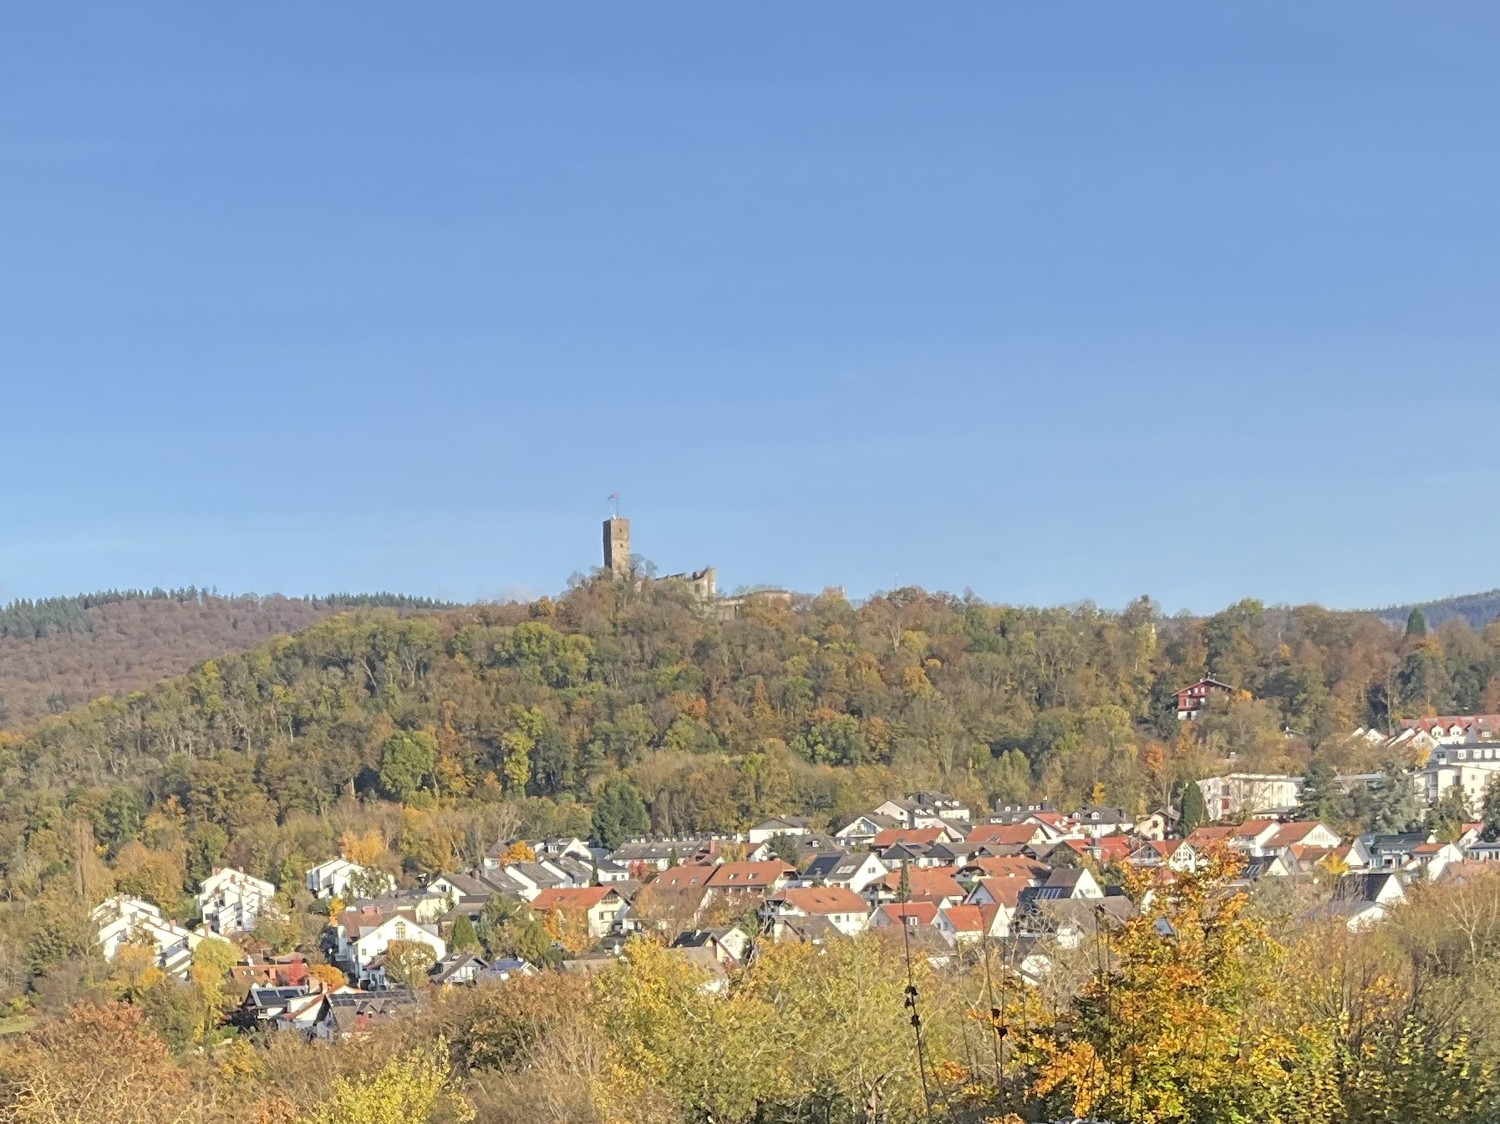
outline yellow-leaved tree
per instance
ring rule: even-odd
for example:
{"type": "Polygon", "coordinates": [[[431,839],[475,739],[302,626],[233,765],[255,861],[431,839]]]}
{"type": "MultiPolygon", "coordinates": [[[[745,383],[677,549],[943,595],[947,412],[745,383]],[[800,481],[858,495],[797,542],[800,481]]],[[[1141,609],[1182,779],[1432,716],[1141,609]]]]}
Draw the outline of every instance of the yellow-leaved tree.
{"type": "Polygon", "coordinates": [[[451,1072],[446,1043],[440,1039],[428,1047],[419,1048],[394,1058],[373,1075],[361,1078],[336,1077],[331,1094],[306,1118],[306,1124],[420,1124],[439,1119],[456,1124],[472,1121],[475,1115],[473,1108],[450,1084],[451,1072]]]}
{"type": "Polygon", "coordinates": [[[1097,971],[1057,1022],[1031,1034],[1024,1045],[1035,1068],[1034,1092],[1070,1114],[1145,1124],[1211,1124],[1249,1121],[1286,1122],[1330,1119],[1325,1089],[1312,1076],[1321,1072],[1316,1043],[1282,1027],[1275,1004],[1278,968],[1285,950],[1247,910],[1248,898],[1230,884],[1241,863],[1235,856],[1223,851],[1210,855],[1204,868],[1153,886],[1144,876],[1126,884],[1142,908],[1117,928],[1104,923],[1097,971]]]}

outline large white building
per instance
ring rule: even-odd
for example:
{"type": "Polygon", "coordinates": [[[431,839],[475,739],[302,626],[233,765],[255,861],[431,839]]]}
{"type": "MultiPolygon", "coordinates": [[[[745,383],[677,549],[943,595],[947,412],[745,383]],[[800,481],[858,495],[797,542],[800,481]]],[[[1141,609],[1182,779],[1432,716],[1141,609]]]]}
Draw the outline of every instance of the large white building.
{"type": "Polygon", "coordinates": [[[315,898],[328,899],[336,897],[347,900],[352,896],[378,897],[396,890],[396,880],[384,872],[361,866],[342,857],[322,863],[306,872],[306,887],[315,898]],[[354,889],[362,892],[359,896],[351,893],[351,882],[354,889]]]}
{"type": "Polygon", "coordinates": [[[156,965],[169,974],[185,979],[191,965],[193,952],[203,938],[202,934],[188,929],[176,922],[165,918],[158,907],[136,898],[121,895],[109,899],[92,910],[91,919],[98,927],[98,942],[107,960],[114,960],[122,946],[131,945],[149,946],[156,952],[156,965]]]}
{"type": "Polygon", "coordinates": [[[1445,791],[1457,785],[1463,792],[1471,810],[1477,811],[1482,803],[1488,785],[1500,775],[1500,743],[1445,743],[1432,750],[1425,765],[1416,774],[1417,794],[1429,805],[1435,804],[1445,791]]]}
{"type": "Polygon", "coordinates": [[[205,926],[216,933],[225,935],[240,932],[249,932],[255,929],[260,915],[277,893],[273,884],[253,877],[235,868],[224,868],[215,870],[203,884],[197,898],[198,910],[205,926]]]}
{"type": "Polygon", "coordinates": [[[1237,773],[1201,779],[1198,783],[1209,818],[1217,820],[1242,813],[1291,809],[1300,806],[1300,794],[1304,781],[1302,777],[1266,774],[1237,773]]]}

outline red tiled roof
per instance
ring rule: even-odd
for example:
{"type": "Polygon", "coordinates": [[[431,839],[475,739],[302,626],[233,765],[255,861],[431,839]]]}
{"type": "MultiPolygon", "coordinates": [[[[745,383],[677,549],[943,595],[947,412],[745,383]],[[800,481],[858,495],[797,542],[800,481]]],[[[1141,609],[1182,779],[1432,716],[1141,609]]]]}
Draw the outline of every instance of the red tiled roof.
{"type": "Polygon", "coordinates": [[[944,837],[945,831],[942,827],[921,828],[923,829],[899,828],[885,829],[875,835],[872,846],[881,849],[900,844],[929,844],[936,843],[944,837]]]}
{"type": "Polygon", "coordinates": [[[1132,849],[1131,841],[1128,837],[1121,835],[1113,835],[1100,838],[1095,845],[1100,854],[1107,859],[1122,859],[1128,856],[1132,849]]]}
{"type": "Polygon", "coordinates": [[[657,875],[649,884],[660,890],[673,889],[685,889],[693,887],[707,885],[710,877],[716,868],[706,864],[689,864],[668,868],[657,875]]]}
{"type": "Polygon", "coordinates": [[[868,914],[869,908],[865,900],[851,890],[841,887],[820,887],[784,890],[775,895],[778,899],[812,916],[840,913],[868,914]]]}
{"type": "Polygon", "coordinates": [[[1050,873],[1050,867],[1034,859],[1017,855],[1015,856],[991,856],[975,858],[965,864],[965,869],[977,869],[987,876],[997,876],[1003,878],[1017,878],[1027,880],[1042,880],[1050,873]]]}
{"type": "Polygon", "coordinates": [[[1013,910],[1017,907],[1021,894],[1032,885],[1031,881],[1019,878],[997,877],[986,877],[979,880],[976,887],[981,885],[997,904],[1013,910]]]}
{"type": "Polygon", "coordinates": [[[980,907],[973,905],[954,905],[942,911],[945,919],[956,932],[971,933],[985,931],[984,919],[980,907]]]}
{"type": "MultiPolygon", "coordinates": [[[[954,877],[953,868],[907,868],[905,879],[910,900],[927,900],[951,898],[960,899],[964,896],[964,891],[954,877]]],[[[898,869],[888,874],[883,881],[883,886],[891,890],[900,890],[902,883],[902,871],[898,869]]]]}
{"type": "Polygon", "coordinates": [[[1306,821],[1282,824],[1268,842],[1270,846],[1279,848],[1302,844],[1310,834],[1317,829],[1324,826],[1317,821],[1306,821]]]}
{"type": "Polygon", "coordinates": [[[715,889],[769,888],[778,881],[796,876],[796,869],[783,862],[777,861],[758,862],[735,862],[721,864],[713,869],[706,884],[715,889]]]}
{"type": "Polygon", "coordinates": [[[1216,843],[1226,843],[1234,835],[1236,828],[1232,826],[1201,826],[1196,828],[1187,836],[1186,841],[1196,847],[1200,847],[1216,843]]]}
{"type": "Polygon", "coordinates": [[[996,844],[1006,846],[1018,846],[1033,842],[1040,831],[1036,825],[1024,822],[1016,824],[977,824],[970,832],[966,840],[968,844],[976,846],[988,844],[996,844]]]}
{"type": "Polygon", "coordinates": [[[532,909],[538,912],[547,913],[556,910],[572,911],[577,910],[586,911],[595,907],[607,896],[615,892],[607,885],[590,887],[555,888],[544,890],[531,902],[532,909]]]}
{"type": "Polygon", "coordinates": [[[908,917],[915,919],[918,924],[931,925],[938,913],[938,907],[932,902],[910,902],[906,903],[892,903],[881,906],[877,912],[899,925],[908,917]]]}

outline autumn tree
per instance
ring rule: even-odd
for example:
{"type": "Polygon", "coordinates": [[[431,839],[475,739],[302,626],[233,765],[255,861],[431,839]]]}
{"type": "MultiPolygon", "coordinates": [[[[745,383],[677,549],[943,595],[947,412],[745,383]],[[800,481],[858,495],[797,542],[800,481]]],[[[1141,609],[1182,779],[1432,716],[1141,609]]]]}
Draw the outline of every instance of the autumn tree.
{"type": "Polygon", "coordinates": [[[0,1117],[21,1124],[184,1124],[198,1120],[199,1099],[186,1072],[175,1065],[164,1042],[146,1028],[141,1009],[121,1002],[73,1008],[63,1020],[41,1026],[0,1058],[4,1090],[0,1117]]]}
{"type": "Polygon", "coordinates": [[[1106,924],[1100,967],[1080,992],[1068,1017],[1035,1035],[1031,1043],[1037,1061],[1036,1094],[1059,1100],[1070,1114],[1154,1124],[1289,1120],[1288,1071],[1296,1068],[1299,1046],[1266,1016],[1283,951],[1261,922],[1246,912],[1247,897],[1228,888],[1239,861],[1219,852],[1199,872],[1183,873],[1147,895],[1148,883],[1139,878],[1129,888],[1143,903],[1139,911],[1116,929],[1106,924]]]}
{"type": "Polygon", "coordinates": [[[440,1121],[463,1124],[474,1119],[474,1109],[452,1086],[446,1043],[440,1040],[428,1047],[416,1049],[393,1059],[371,1076],[361,1078],[335,1077],[330,1095],[307,1117],[307,1124],[346,1124],[355,1120],[365,1124],[421,1124],[440,1121]]]}
{"type": "Polygon", "coordinates": [[[426,983],[428,975],[436,960],[433,948],[425,942],[399,939],[391,941],[384,955],[387,977],[399,986],[415,991],[426,983]]]}

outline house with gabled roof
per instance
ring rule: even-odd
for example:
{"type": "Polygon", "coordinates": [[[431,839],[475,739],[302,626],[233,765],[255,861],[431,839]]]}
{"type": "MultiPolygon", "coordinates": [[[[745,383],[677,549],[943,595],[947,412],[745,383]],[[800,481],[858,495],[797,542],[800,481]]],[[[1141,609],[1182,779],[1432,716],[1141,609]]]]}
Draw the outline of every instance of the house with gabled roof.
{"type": "Polygon", "coordinates": [[[1135,817],[1123,808],[1094,805],[1086,805],[1070,816],[1068,820],[1074,831],[1094,839],[1130,830],[1134,825],[1135,817]]]}
{"type": "Polygon", "coordinates": [[[305,884],[310,893],[316,898],[325,900],[335,898],[346,900],[365,894],[380,896],[395,893],[397,886],[396,879],[386,872],[357,864],[341,857],[318,864],[305,873],[305,884]]]}
{"type": "Polygon", "coordinates": [[[1191,842],[1179,839],[1169,840],[1148,840],[1131,853],[1127,861],[1133,866],[1145,868],[1164,868],[1176,871],[1187,871],[1196,870],[1200,863],[1198,852],[1191,842]]]}
{"type": "Polygon", "coordinates": [[[845,853],[828,853],[814,855],[797,880],[798,886],[837,886],[859,893],[889,873],[889,869],[879,858],[867,851],[853,851],[845,853]]]}
{"type": "Polygon", "coordinates": [[[858,846],[869,847],[879,833],[884,830],[905,827],[904,821],[889,816],[866,813],[856,817],[833,833],[835,838],[853,847],[858,846]]]}
{"type": "Polygon", "coordinates": [[[1196,720],[1214,698],[1227,699],[1233,695],[1235,689],[1229,685],[1211,677],[1206,677],[1177,691],[1177,719],[1184,721],[1196,720]]]}
{"type": "Polygon", "coordinates": [[[799,836],[811,834],[811,820],[805,816],[786,816],[771,818],[749,829],[746,836],[748,842],[752,845],[758,845],[767,842],[777,836],[799,836]]]}
{"type": "Polygon", "coordinates": [[[1440,878],[1449,866],[1463,861],[1465,856],[1464,851],[1455,844],[1435,841],[1421,844],[1414,848],[1408,869],[1430,881],[1440,878]]]}
{"type": "Polygon", "coordinates": [[[214,869],[204,881],[196,898],[199,915],[207,929],[222,935],[253,931],[257,926],[260,914],[271,904],[276,894],[276,886],[232,867],[214,869]]]}
{"type": "Polygon", "coordinates": [[[154,950],[156,966],[168,974],[185,979],[192,964],[192,955],[203,938],[202,932],[188,929],[174,920],[166,918],[157,906],[127,895],[117,895],[93,908],[90,917],[97,930],[97,941],[106,960],[114,960],[123,945],[148,945],[154,950]]]}
{"type": "Polygon", "coordinates": [[[984,906],[972,904],[960,904],[941,909],[933,923],[938,932],[956,946],[970,945],[1005,935],[1001,910],[996,906],[984,906]]]}
{"type": "Polygon", "coordinates": [[[393,941],[423,943],[431,950],[435,961],[441,960],[447,953],[447,946],[434,925],[421,923],[412,911],[404,909],[389,913],[369,908],[347,909],[339,918],[335,932],[337,956],[346,966],[349,977],[362,985],[383,978],[383,959],[393,941]]]}
{"type": "Polygon", "coordinates": [[[983,823],[972,826],[966,839],[967,843],[977,848],[989,845],[1012,846],[1019,847],[1046,840],[1048,836],[1046,828],[1040,823],[1024,821],[1017,823],[983,823]]]}
{"type": "Polygon", "coordinates": [[[930,901],[923,902],[889,903],[879,906],[871,915],[869,924],[872,929],[928,926],[932,926],[936,920],[939,910],[938,904],[930,901]]]}
{"type": "Polygon", "coordinates": [[[796,868],[779,859],[759,862],[726,862],[713,867],[706,883],[711,892],[720,895],[728,893],[753,893],[759,896],[771,891],[780,890],[798,877],[796,868]]]}
{"type": "Polygon", "coordinates": [[[811,888],[787,888],[768,894],[759,914],[774,938],[780,939],[776,927],[790,920],[817,917],[825,919],[829,925],[845,936],[852,936],[862,931],[868,922],[870,907],[861,896],[846,888],[827,886],[811,888]]]}
{"type": "Polygon", "coordinates": [[[588,887],[559,887],[542,891],[531,903],[532,910],[542,916],[554,913],[579,917],[586,923],[588,935],[596,941],[611,932],[626,906],[625,901],[613,884],[588,887]]]}
{"type": "Polygon", "coordinates": [[[931,901],[943,906],[962,902],[967,894],[955,877],[955,868],[939,868],[908,868],[892,871],[870,889],[870,894],[878,901],[894,901],[901,895],[904,889],[908,901],[931,901]]]}
{"type": "Polygon", "coordinates": [[[1274,833],[1262,846],[1264,852],[1278,851],[1295,845],[1322,848],[1330,848],[1337,847],[1341,841],[1339,834],[1321,822],[1314,820],[1281,823],[1274,833]]]}
{"type": "Polygon", "coordinates": [[[1345,875],[1336,882],[1331,900],[1311,911],[1310,916],[1316,920],[1337,920],[1351,931],[1358,932],[1377,925],[1387,917],[1391,909],[1405,901],[1405,892],[1397,876],[1390,872],[1345,875]]]}

